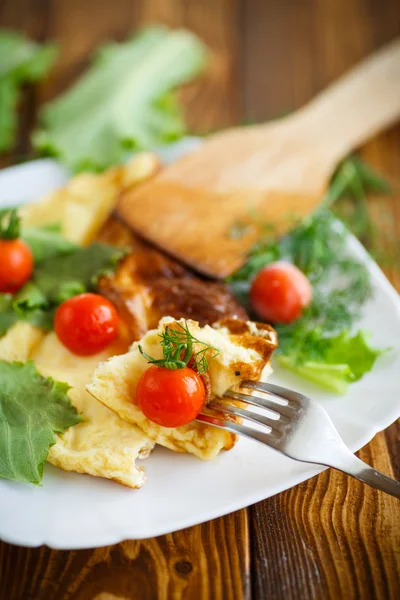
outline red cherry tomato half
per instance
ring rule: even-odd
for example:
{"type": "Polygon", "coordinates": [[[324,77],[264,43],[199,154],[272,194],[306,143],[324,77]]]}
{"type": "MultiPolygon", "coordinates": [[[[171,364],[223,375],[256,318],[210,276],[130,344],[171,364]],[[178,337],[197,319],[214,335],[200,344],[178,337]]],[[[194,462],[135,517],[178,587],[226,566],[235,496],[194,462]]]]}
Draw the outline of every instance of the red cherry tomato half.
{"type": "Polygon", "coordinates": [[[0,239],[0,293],[14,293],[24,285],[31,276],[33,269],[33,258],[31,250],[22,240],[18,239],[8,240],[0,239]]]}
{"type": "Polygon", "coordinates": [[[289,263],[283,262],[275,262],[267,266],[258,273],[252,284],[250,294],[252,306],[259,316],[267,321],[275,323],[290,323],[300,317],[302,310],[310,304],[312,297],[312,288],[310,283],[306,276],[295,266],[289,263]]]}
{"type": "Polygon", "coordinates": [[[159,425],[166,427],[176,427],[184,425],[196,418],[202,408],[205,400],[205,388],[203,382],[198,374],[190,368],[184,368],[172,370],[152,365],[142,375],[138,383],[136,397],[136,402],[146,417],[159,425]]]}
{"type": "Polygon", "coordinates": [[[96,354],[106,348],[116,338],[118,327],[118,315],[113,305],[105,298],[100,295],[91,293],[85,293],[71,298],[60,305],[56,312],[54,326],[56,334],[65,347],[75,354],[82,356],[88,356],[96,354]]]}

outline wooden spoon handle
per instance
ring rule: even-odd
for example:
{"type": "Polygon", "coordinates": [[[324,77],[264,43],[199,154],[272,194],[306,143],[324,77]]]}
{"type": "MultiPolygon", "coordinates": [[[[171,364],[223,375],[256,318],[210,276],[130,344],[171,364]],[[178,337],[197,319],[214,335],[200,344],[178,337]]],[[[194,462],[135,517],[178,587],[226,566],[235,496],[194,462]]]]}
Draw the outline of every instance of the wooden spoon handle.
{"type": "Polygon", "coordinates": [[[400,116],[400,38],[397,38],[357,66],[326,89],[300,111],[296,115],[305,132],[317,145],[333,164],[378,132],[396,121],[400,116]]]}

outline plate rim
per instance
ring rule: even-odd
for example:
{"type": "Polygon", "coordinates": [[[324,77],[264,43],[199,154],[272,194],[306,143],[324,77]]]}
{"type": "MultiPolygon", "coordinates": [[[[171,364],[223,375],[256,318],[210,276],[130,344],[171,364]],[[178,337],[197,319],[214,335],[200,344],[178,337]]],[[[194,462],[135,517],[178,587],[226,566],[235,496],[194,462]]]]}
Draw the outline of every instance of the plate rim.
{"type": "MultiPolygon", "coordinates": [[[[216,503],[215,507],[202,514],[198,519],[184,517],[180,520],[176,519],[173,526],[157,527],[144,535],[130,532],[128,526],[123,533],[115,530],[111,533],[103,531],[101,545],[112,545],[128,539],[140,540],[155,537],[184,529],[236,511],[291,488],[311,478],[324,471],[327,467],[314,467],[310,466],[306,470],[293,475],[288,485],[278,485],[268,491],[258,490],[247,497],[242,496],[228,504],[222,505],[216,503]]],[[[381,288],[392,301],[395,310],[400,322],[400,297],[396,290],[380,268],[357,238],[349,232],[349,243],[353,252],[364,262],[374,279],[377,286],[381,288]]],[[[39,539],[27,541],[23,535],[7,535],[0,531],[0,537],[4,542],[25,547],[37,547],[43,545],[59,550],[73,550],[94,548],[100,546],[90,541],[77,541],[72,545],[68,543],[58,542],[48,532],[39,539]]],[[[353,452],[358,450],[371,441],[377,433],[385,429],[400,417],[400,406],[384,414],[377,422],[368,424],[368,431],[364,431],[349,447],[353,452]]],[[[60,177],[68,177],[68,171],[53,159],[39,159],[13,166],[0,170],[0,185],[4,176],[8,178],[14,176],[23,177],[23,172],[34,169],[38,165],[57,169],[60,177]]],[[[190,145],[195,148],[198,144],[196,137],[185,141],[190,145]]],[[[0,206],[6,204],[0,194],[0,206]]]]}

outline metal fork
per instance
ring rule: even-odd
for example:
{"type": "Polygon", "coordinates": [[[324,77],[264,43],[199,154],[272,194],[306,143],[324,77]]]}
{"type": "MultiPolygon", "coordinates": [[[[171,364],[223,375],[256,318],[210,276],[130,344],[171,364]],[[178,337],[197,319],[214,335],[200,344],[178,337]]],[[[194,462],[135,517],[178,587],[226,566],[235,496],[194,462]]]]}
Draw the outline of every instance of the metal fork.
{"type": "Polygon", "coordinates": [[[347,447],[341,438],[325,409],[316,402],[302,394],[274,384],[248,381],[242,384],[242,388],[263,393],[263,397],[228,390],[223,398],[211,401],[207,408],[213,409],[212,414],[200,413],[197,420],[263,443],[291,458],[298,461],[333,467],[359,480],[400,499],[400,483],[377,471],[356,457],[347,447]],[[252,411],[232,404],[232,399],[241,401],[256,408],[259,412],[252,411]],[[244,422],[240,423],[227,420],[221,413],[241,418],[244,422]]]}

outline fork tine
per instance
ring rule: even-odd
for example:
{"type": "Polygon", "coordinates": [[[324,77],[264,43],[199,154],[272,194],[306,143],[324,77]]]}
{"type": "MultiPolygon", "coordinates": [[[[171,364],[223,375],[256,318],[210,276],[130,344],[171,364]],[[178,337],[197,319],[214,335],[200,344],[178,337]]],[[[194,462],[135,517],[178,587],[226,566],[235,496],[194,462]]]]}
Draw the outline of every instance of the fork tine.
{"type": "Polygon", "coordinates": [[[279,404],[268,398],[261,398],[258,396],[252,396],[231,390],[228,390],[223,397],[228,398],[239,400],[256,407],[263,408],[267,409],[280,417],[284,421],[288,421],[289,418],[293,411],[293,408],[287,405],[283,405],[279,404]]]}
{"type": "Polygon", "coordinates": [[[279,440],[279,433],[272,431],[260,431],[253,428],[252,426],[225,420],[211,415],[200,413],[195,420],[202,423],[208,424],[227,431],[244,436],[253,440],[261,442],[274,448],[279,440]]]}
{"type": "Polygon", "coordinates": [[[245,409],[243,409],[234,405],[216,401],[209,402],[209,407],[216,410],[221,411],[225,413],[231,414],[256,423],[267,426],[270,430],[274,429],[278,431],[282,429],[282,422],[280,422],[280,419],[272,419],[256,413],[253,413],[245,409]]]}
{"type": "Polygon", "coordinates": [[[274,395],[279,398],[287,400],[289,403],[291,402],[296,405],[302,404],[302,400],[308,400],[304,395],[289,389],[272,383],[264,382],[247,381],[242,383],[242,386],[262,392],[274,395]]]}

